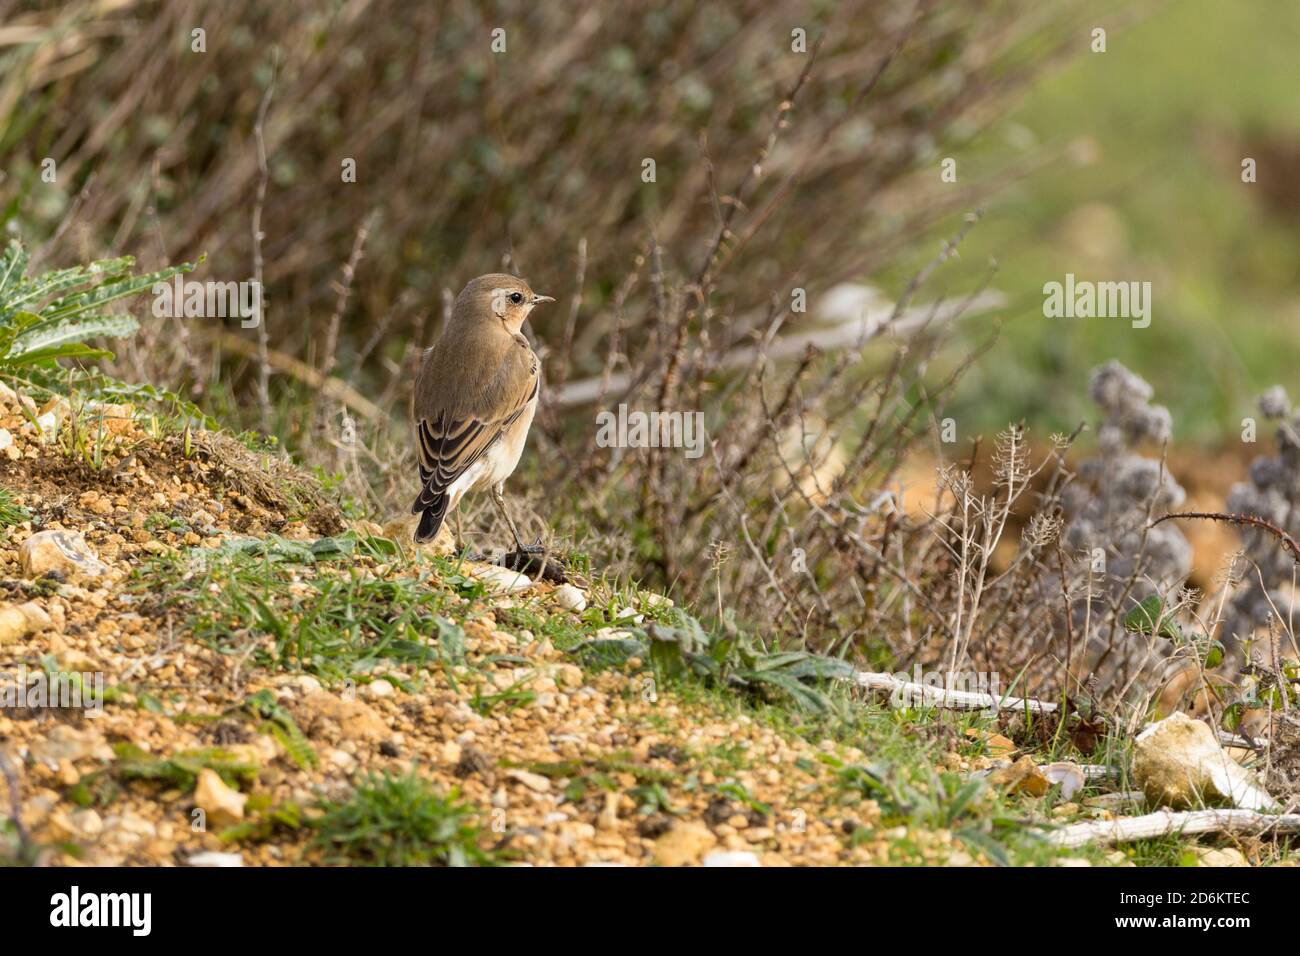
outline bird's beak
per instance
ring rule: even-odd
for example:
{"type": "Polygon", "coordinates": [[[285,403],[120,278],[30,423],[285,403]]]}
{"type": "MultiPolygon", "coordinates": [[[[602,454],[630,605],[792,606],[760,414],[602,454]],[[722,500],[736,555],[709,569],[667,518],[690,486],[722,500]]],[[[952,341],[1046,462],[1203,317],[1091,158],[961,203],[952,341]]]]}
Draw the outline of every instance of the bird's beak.
{"type": "Polygon", "coordinates": [[[553,302],[556,300],[552,297],[543,295],[534,294],[532,300],[533,304],[536,304],[546,302],[553,302]]]}

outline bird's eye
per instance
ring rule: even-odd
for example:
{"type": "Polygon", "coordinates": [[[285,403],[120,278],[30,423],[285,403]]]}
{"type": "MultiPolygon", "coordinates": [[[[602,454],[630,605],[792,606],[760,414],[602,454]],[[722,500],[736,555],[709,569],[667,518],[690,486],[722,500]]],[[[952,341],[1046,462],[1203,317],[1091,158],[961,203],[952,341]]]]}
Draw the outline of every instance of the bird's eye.
{"type": "Polygon", "coordinates": [[[510,301],[516,304],[520,304],[523,300],[523,295],[519,292],[515,292],[509,295],[510,301]]]}

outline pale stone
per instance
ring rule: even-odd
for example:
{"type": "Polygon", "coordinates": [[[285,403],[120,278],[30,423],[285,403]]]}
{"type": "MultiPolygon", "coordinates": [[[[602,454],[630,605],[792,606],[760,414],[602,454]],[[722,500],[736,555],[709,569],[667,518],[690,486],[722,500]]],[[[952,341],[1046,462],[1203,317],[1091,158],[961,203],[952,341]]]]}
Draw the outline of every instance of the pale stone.
{"type": "Polygon", "coordinates": [[[1274,809],[1277,805],[1259,783],[1255,775],[1238,764],[1224,752],[1210,726],[1180,713],[1176,713],[1148,727],[1134,742],[1133,773],[1151,805],[1185,808],[1198,806],[1205,802],[1227,801],[1242,809],[1262,810],[1274,809]]]}
{"type": "Polygon", "coordinates": [[[107,566],[98,560],[79,532],[64,530],[46,530],[31,535],[20,547],[19,556],[24,575],[29,578],[36,578],[51,572],[59,572],[69,580],[99,577],[108,571],[107,566]]]}
{"type": "Polygon", "coordinates": [[[507,593],[519,592],[531,588],[534,582],[525,575],[508,569],[494,566],[485,566],[474,570],[473,575],[491,589],[507,593]]]}
{"type": "Polygon", "coordinates": [[[580,589],[571,584],[564,584],[555,589],[554,595],[556,601],[562,608],[579,614],[586,609],[588,605],[586,597],[580,589]]]}
{"type": "MultiPolygon", "coordinates": [[[[308,694],[303,703],[313,712],[313,716],[334,722],[338,725],[343,737],[348,739],[381,740],[389,737],[389,731],[383,720],[370,706],[359,700],[344,698],[325,691],[308,694]]],[[[315,725],[314,721],[308,733],[314,735],[315,725]]]]}
{"type": "Polygon", "coordinates": [[[506,776],[522,784],[529,789],[538,792],[548,792],[552,788],[550,779],[542,775],[520,769],[507,770],[506,776]]]}
{"type": "Polygon", "coordinates": [[[1250,867],[1249,863],[1242,851],[1236,848],[1222,848],[1196,847],[1194,851],[1198,867],[1250,867]]]}
{"type": "Polygon", "coordinates": [[[715,850],[706,854],[700,864],[705,867],[760,867],[761,864],[756,854],[750,851],[729,851],[715,850]]]}
{"type": "Polygon", "coordinates": [[[20,640],[31,634],[46,630],[52,626],[52,620],[45,610],[32,601],[17,605],[8,604],[0,605],[0,645],[20,640]]]}
{"type": "Polygon", "coordinates": [[[204,811],[208,825],[220,828],[228,827],[243,820],[247,796],[227,786],[218,774],[209,768],[204,768],[199,771],[194,797],[196,806],[204,811]]]}
{"type": "Polygon", "coordinates": [[[209,851],[191,855],[187,860],[188,865],[199,867],[243,867],[242,853],[226,853],[209,851]]]}

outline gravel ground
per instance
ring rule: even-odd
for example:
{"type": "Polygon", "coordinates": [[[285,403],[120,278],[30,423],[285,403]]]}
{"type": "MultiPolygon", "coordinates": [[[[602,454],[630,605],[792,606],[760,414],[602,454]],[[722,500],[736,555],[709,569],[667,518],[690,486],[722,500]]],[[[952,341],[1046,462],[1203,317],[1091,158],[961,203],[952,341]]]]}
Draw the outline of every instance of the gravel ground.
{"type": "MultiPolygon", "coordinates": [[[[520,607],[550,627],[579,623],[572,588],[563,603],[553,586],[540,582],[514,593],[448,594],[445,614],[463,628],[464,660],[450,668],[398,663],[370,669],[356,680],[327,681],[299,669],[269,666],[255,653],[269,641],[247,622],[228,622],[248,647],[219,646],[187,631],[185,615],[166,605],[168,587],[141,590],[137,574],[151,560],[219,547],[240,536],[309,541],[350,527],[364,535],[380,530],[367,522],[348,523],[310,478],[285,471],[292,495],[260,479],[275,469],[231,439],[208,435],[150,437],[129,417],[100,439],[91,461],[39,436],[11,404],[0,418],[12,441],[0,457],[0,482],[32,516],[0,533],[0,602],[35,617],[0,644],[0,671],[13,675],[23,668],[101,674],[111,698],[98,713],[82,708],[22,707],[0,711],[0,741],[20,784],[23,827],[39,860],[52,863],[168,865],[210,861],[256,865],[312,864],[323,859],[309,826],[267,825],[270,809],[346,797],[367,772],[417,773],[438,793],[454,793],[478,815],[481,845],[501,860],[542,865],[627,864],[791,865],[882,862],[889,857],[890,833],[871,831],[876,804],[863,799],[846,812],[828,783],[827,754],[851,763],[864,757],[852,748],[780,732],[701,694],[688,700],[655,685],[635,657],[620,667],[586,670],[531,629],[497,624],[520,607]],[[132,759],[145,764],[214,746],[252,771],[227,781],[207,770],[197,780],[145,779],[118,772],[132,759]],[[306,738],[317,762],[302,767],[276,735],[241,715],[245,700],[267,690],[306,738]],[[51,571],[28,568],[22,552],[34,533],[63,530],[84,541],[86,553],[51,571]],[[256,825],[241,839],[220,831],[240,822],[256,825]],[[485,706],[484,697],[503,692],[504,700],[485,706]]],[[[342,563],[350,575],[407,577],[430,560],[420,554],[391,558],[354,555],[342,563]]],[[[972,862],[944,830],[911,834],[913,842],[941,862],[972,862]]],[[[304,588],[318,575],[340,573],[336,563],[302,568],[304,588]]],[[[489,565],[466,564],[465,577],[501,575],[489,565]]],[[[643,594],[637,613],[666,601],[643,594]]]]}

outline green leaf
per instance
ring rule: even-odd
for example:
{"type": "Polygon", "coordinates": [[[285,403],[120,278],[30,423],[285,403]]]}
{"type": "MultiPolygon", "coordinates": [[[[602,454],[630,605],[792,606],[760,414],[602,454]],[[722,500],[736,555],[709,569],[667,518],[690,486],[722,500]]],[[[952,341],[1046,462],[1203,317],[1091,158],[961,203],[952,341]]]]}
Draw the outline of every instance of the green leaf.
{"type": "Polygon", "coordinates": [[[1125,616],[1123,624],[1126,629],[1132,632],[1147,634],[1157,634],[1161,637],[1176,641],[1181,640],[1183,635],[1181,630],[1171,617],[1166,615],[1160,596],[1152,595],[1140,603],[1125,616]]]}
{"type": "Polygon", "coordinates": [[[65,343],[21,353],[15,357],[6,357],[0,361],[0,367],[11,368],[26,367],[59,359],[71,358],[87,360],[96,360],[113,357],[113,352],[95,348],[79,343],[65,343]]]}
{"type": "Polygon", "coordinates": [[[22,304],[42,302],[78,286],[101,282],[106,278],[126,274],[134,265],[134,259],[128,256],[116,259],[102,260],[87,266],[80,266],[50,271],[36,278],[25,280],[3,300],[3,308],[8,311],[22,304]]]}
{"type": "Polygon", "coordinates": [[[1238,700],[1225,709],[1222,720],[1222,724],[1225,730],[1231,732],[1235,732],[1239,726],[1244,715],[1245,708],[1245,704],[1238,700]]]}
{"type": "Polygon", "coordinates": [[[1215,641],[1210,647],[1205,656],[1203,666],[1208,669],[1216,667],[1223,662],[1225,650],[1222,643],[1215,641]]]}
{"type": "Polygon", "coordinates": [[[44,319],[20,332],[12,342],[9,359],[40,349],[75,342],[83,342],[92,337],[124,338],[135,334],[139,328],[139,323],[134,317],[127,315],[86,316],[80,320],[66,319],[44,319]]]}
{"type": "Polygon", "coordinates": [[[980,779],[975,779],[966,783],[957,791],[947,809],[947,822],[950,827],[963,815],[967,807],[984,786],[984,781],[980,779]]]}
{"type": "Polygon", "coordinates": [[[57,300],[41,310],[43,318],[65,318],[83,314],[110,302],[138,293],[178,274],[192,272],[198,263],[184,263],[138,276],[129,276],[104,283],[84,292],[57,300]]]}
{"type": "Polygon", "coordinates": [[[22,245],[16,240],[11,239],[0,257],[0,303],[3,303],[12,289],[16,288],[23,278],[28,260],[28,254],[22,245]]]}
{"type": "Polygon", "coordinates": [[[459,664],[464,662],[466,653],[465,632],[461,626],[440,616],[434,619],[437,629],[437,643],[441,656],[451,664],[459,664]]]}
{"type": "Polygon", "coordinates": [[[745,672],[742,677],[777,688],[787,694],[800,709],[816,714],[822,714],[831,710],[829,699],[821,692],[805,684],[785,672],[745,672]]]}

